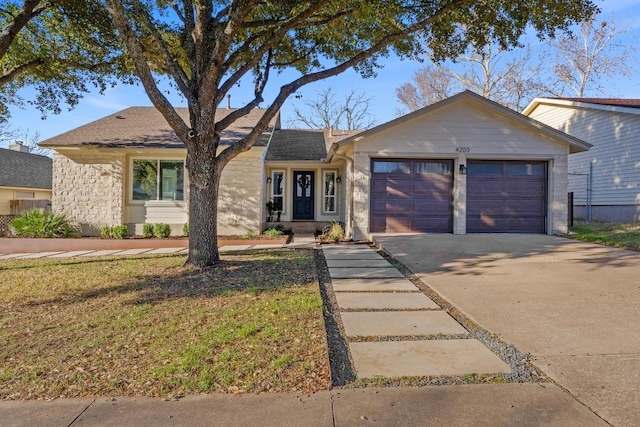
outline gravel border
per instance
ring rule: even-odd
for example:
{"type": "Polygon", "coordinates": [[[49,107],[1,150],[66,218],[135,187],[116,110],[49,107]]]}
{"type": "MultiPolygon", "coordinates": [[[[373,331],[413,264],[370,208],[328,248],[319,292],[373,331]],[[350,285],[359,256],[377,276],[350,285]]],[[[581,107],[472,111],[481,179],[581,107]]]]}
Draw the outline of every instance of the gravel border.
{"type": "MultiPolygon", "coordinates": [[[[470,374],[462,376],[420,377],[357,379],[351,356],[348,347],[348,342],[372,341],[370,338],[359,338],[347,339],[344,329],[328,270],[322,251],[317,249],[315,258],[323,304],[323,310],[331,371],[332,386],[346,388],[376,386],[411,386],[492,383],[545,383],[551,381],[544,373],[534,366],[532,356],[528,353],[521,352],[512,345],[503,341],[496,335],[481,327],[419,279],[411,270],[387,252],[374,246],[369,246],[388,261],[420,290],[470,332],[464,338],[478,340],[512,368],[512,372],[508,374],[492,374],[486,375],[470,374]]],[[[385,337],[373,339],[379,341],[395,341],[447,339],[457,339],[459,336],[435,335],[433,336],[396,337],[385,337]]]]}

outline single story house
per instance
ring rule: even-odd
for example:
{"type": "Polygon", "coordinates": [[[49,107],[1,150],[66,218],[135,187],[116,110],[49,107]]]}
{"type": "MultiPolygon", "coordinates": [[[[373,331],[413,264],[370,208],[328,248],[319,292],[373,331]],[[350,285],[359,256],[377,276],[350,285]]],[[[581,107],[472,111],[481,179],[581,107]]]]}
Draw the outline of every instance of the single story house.
{"type": "MultiPolygon", "coordinates": [[[[468,91],[363,132],[282,129],[278,118],[256,146],[230,162],[224,170],[221,186],[219,228],[221,234],[238,234],[249,230],[260,231],[272,222],[280,222],[299,232],[312,232],[331,220],[344,223],[347,235],[357,240],[368,239],[374,233],[403,232],[440,232],[461,234],[478,232],[563,233],[567,231],[567,159],[569,154],[589,150],[589,144],[468,91]]],[[[133,107],[45,141],[41,145],[54,150],[53,210],[69,215],[82,225],[85,232],[95,234],[102,225],[126,223],[139,234],[143,223],[171,223],[177,232],[187,220],[188,173],[184,169],[185,149],[156,110],[150,107],[133,107]]],[[[230,144],[245,134],[263,111],[255,110],[222,136],[223,143],[230,144]]],[[[221,109],[218,114],[228,114],[228,110],[221,109]]]]}
{"type": "Polygon", "coordinates": [[[536,98],[522,111],[525,115],[594,145],[589,151],[571,154],[568,161],[568,191],[573,193],[574,209],[574,216],[597,221],[634,223],[640,221],[640,99],[568,98],[536,98]]]}
{"type": "Polygon", "coordinates": [[[39,207],[48,207],[52,196],[52,159],[45,156],[30,153],[27,146],[20,144],[11,144],[8,149],[0,148],[0,215],[11,215],[25,209],[39,207]]]}

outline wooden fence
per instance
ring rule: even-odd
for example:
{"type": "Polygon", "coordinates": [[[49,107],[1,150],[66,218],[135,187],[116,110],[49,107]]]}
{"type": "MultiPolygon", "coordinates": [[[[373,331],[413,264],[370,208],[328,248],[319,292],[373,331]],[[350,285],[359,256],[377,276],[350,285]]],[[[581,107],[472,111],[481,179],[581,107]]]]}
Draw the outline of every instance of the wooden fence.
{"type": "Polygon", "coordinates": [[[46,199],[17,199],[15,200],[10,200],[10,211],[12,215],[14,215],[22,211],[33,209],[38,209],[51,210],[51,201],[46,199]]]}

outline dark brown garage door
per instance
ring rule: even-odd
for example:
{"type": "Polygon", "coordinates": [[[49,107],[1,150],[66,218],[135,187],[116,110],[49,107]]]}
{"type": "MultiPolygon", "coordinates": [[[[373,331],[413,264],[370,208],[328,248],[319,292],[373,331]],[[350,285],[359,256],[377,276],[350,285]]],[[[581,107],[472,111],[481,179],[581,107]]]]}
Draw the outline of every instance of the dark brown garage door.
{"type": "Polygon", "coordinates": [[[371,232],[452,232],[452,226],[452,161],[445,160],[372,159],[370,227],[371,232]]]}
{"type": "Polygon", "coordinates": [[[468,161],[467,190],[467,233],[496,232],[523,233],[545,233],[545,228],[547,208],[546,204],[547,172],[545,162],[495,161],[468,161]]]}

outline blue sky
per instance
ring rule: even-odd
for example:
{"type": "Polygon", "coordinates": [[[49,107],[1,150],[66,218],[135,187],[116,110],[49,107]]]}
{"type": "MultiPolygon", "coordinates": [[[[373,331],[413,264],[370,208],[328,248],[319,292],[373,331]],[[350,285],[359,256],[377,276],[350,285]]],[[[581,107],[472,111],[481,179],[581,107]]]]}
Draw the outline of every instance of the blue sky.
{"type": "MultiPolygon", "coordinates": [[[[375,78],[363,79],[357,73],[350,71],[324,81],[315,83],[302,88],[298,93],[303,98],[297,99],[291,97],[285,104],[280,113],[284,124],[292,117],[292,102],[301,106],[304,100],[314,99],[319,91],[331,86],[336,94],[355,89],[372,98],[371,112],[374,116],[377,124],[383,123],[397,117],[397,111],[401,106],[395,95],[395,91],[398,86],[411,80],[414,73],[425,65],[415,61],[401,61],[396,58],[389,58],[375,78]]],[[[46,119],[42,121],[40,112],[32,108],[11,108],[12,117],[10,123],[13,128],[28,129],[30,134],[38,131],[41,140],[54,136],[131,106],[151,105],[142,87],[122,85],[107,90],[103,95],[96,92],[88,93],[72,111],[64,109],[60,115],[49,114],[46,119]]],[[[602,17],[606,19],[613,18],[619,28],[630,27],[623,42],[637,46],[640,39],[640,0],[601,0],[596,1],[603,11],[602,17]]],[[[631,98],[640,98],[640,71],[628,77],[614,78],[604,82],[605,92],[596,96],[605,96],[631,98]]],[[[232,89],[231,96],[231,107],[243,105],[251,99],[251,83],[232,89]]],[[[267,101],[273,98],[279,87],[291,79],[292,74],[273,75],[265,96],[267,101]]],[[[178,96],[173,96],[169,99],[177,106],[184,105],[178,96]]],[[[21,92],[24,98],[28,99],[34,93],[29,88],[21,92]]],[[[0,141],[0,146],[8,146],[8,141],[0,141]]]]}

